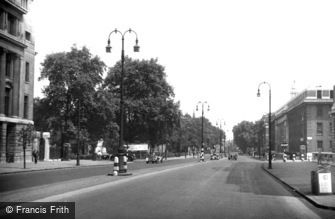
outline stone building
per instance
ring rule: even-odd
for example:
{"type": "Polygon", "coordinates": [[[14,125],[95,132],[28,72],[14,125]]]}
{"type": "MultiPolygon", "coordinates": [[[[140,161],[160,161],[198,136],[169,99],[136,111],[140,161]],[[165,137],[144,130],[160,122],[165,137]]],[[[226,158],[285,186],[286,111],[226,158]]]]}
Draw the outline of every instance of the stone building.
{"type": "MultiPolygon", "coordinates": [[[[32,0],[1,0],[0,3],[0,162],[18,162],[23,161],[23,150],[19,135],[20,130],[28,124],[33,124],[33,98],[34,76],[34,58],[35,54],[34,47],[34,40],[28,12],[32,0]]],[[[31,162],[31,145],[27,150],[26,160],[31,162]]]]}
{"type": "MultiPolygon", "coordinates": [[[[331,109],[330,115],[331,115],[330,121],[331,133],[331,140],[332,152],[334,152],[335,154],[335,99],[333,96],[333,105],[331,109]]],[[[333,93],[334,95],[335,93],[335,86],[334,84],[333,93]]]]}
{"type": "Polygon", "coordinates": [[[333,102],[333,90],[316,89],[314,90],[305,90],[293,98],[281,108],[275,112],[274,120],[275,132],[275,147],[276,151],[281,152],[285,149],[286,151],[298,153],[302,153],[324,151],[332,151],[331,131],[333,126],[334,126],[330,119],[330,113],[333,102]]]}

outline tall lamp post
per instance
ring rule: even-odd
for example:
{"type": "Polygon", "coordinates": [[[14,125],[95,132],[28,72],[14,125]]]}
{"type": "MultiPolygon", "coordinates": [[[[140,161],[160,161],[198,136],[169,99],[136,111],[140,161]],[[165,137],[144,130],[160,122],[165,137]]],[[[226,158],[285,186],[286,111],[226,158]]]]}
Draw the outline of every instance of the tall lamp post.
{"type": "Polygon", "coordinates": [[[264,84],[266,84],[268,86],[269,90],[269,111],[268,120],[269,130],[268,128],[269,136],[269,142],[268,140],[269,148],[269,160],[268,169],[272,169],[272,149],[271,144],[272,146],[271,141],[271,87],[269,83],[264,81],[259,84],[258,89],[257,96],[260,97],[260,86],[264,84]]]}
{"type": "MultiPolygon", "coordinates": [[[[140,47],[138,45],[138,40],[137,33],[131,29],[129,29],[123,33],[117,29],[116,29],[109,33],[106,49],[106,53],[110,53],[112,48],[110,45],[110,38],[113,33],[122,35],[121,36],[122,41],[121,62],[121,72],[120,93],[120,116],[119,145],[118,151],[119,155],[125,152],[125,149],[123,143],[124,123],[124,63],[125,59],[124,50],[124,38],[127,33],[133,33],[136,35],[136,39],[134,48],[134,52],[139,52],[140,47]]],[[[121,161],[120,164],[122,163],[121,161]]]]}
{"type": "Polygon", "coordinates": [[[222,149],[222,121],[223,121],[225,126],[225,121],[224,120],[220,119],[221,120],[218,120],[216,124],[219,128],[220,130],[219,129],[220,134],[219,132],[220,136],[220,142],[219,140],[220,148],[219,153],[221,157],[222,149]]]}
{"type": "Polygon", "coordinates": [[[202,109],[202,122],[201,137],[201,149],[203,149],[204,145],[204,105],[207,105],[207,111],[211,110],[210,109],[210,108],[206,100],[205,102],[199,101],[197,105],[196,106],[196,111],[198,111],[198,106],[201,105],[202,109]]]}
{"type": "Polygon", "coordinates": [[[81,130],[80,125],[80,117],[81,119],[80,110],[80,101],[78,101],[78,123],[77,138],[77,150],[76,165],[79,166],[80,166],[79,149],[80,151],[80,128],[81,130]]]}

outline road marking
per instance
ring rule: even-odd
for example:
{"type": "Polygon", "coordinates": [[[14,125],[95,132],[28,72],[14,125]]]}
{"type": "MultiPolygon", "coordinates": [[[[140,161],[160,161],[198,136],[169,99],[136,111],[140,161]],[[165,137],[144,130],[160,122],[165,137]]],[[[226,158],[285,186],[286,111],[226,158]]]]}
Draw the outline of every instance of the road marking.
{"type": "Polygon", "coordinates": [[[34,202],[53,202],[66,199],[77,195],[87,193],[98,190],[105,189],[105,188],[118,185],[122,183],[128,182],[133,180],[151,176],[160,174],[168,172],[175,170],[189,167],[201,164],[204,164],[202,163],[192,163],[190,164],[184,165],[162,170],[156,170],[155,172],[151,172],[143,174],[135,175],[122,179],[111,182],[104,183],[99,185],[92,186],[85,188],[80,189],[65,193],[51,196],[33,201],[34,202]]]}

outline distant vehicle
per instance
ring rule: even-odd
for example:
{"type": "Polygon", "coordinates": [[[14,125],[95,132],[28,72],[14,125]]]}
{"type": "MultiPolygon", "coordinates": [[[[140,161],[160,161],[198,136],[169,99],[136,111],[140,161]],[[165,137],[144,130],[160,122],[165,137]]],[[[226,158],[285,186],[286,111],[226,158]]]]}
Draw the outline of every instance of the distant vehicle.
{"type": "Polygon", "coordinates": [[[228,155],[228,159],[231,160],[237,160],[238,156],[238,153],[232,153],[228,155]]]}
{"type": "Polygon", "coordinates": [[[109,154],[106,149],[106,147],[102,147],[102,151],[101,149],[100,155],[101,159],[106,160],[110,160],[112,154],[109,154]]]}
{"type": "Polygon", "coordinates": [[[219,160],[219,156],[215,153],[213,153],[212,155],[211,153],[210,160],[219,160]]]}
{"type": "MultiPolygon", "coordinates": [[[[134,161],[136,159],[135,155],[131,152],[127,152],[127,161],[134,161]]],[[[115,158],[116,154],[109,154],[108,157],[105,158],[113,161],[115,158]]]]}
{"type": "Polygon", "coordinates": [[[133,152],[128,151],[127,154],[128,161],[134,161],[136,158],[135,154],[131,153],[133,152]]]}
{"type": "Polygon", "coordinates": [[[146,159],[146,163],[148,164],[149,163],[154,163],[158,164],[160,162],[162,163],[163,162],[163,158],[162,156],[158,156],[154,154],[151,154],[153,155],[149,155],[146,159]]]}

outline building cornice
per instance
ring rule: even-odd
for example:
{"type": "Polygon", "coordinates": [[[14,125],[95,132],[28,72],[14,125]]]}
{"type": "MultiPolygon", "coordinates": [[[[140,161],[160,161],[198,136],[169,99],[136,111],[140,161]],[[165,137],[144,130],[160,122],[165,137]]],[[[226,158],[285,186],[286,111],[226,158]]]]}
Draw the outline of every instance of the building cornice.
{"type": "Polygon", "coordinates": [[[27,46],[24,42],[24,40],[20,39],[20,38],[7,33],[7,32],[4,31],[0,29],[0,38],[3,38],[4,40],[9,42],[23,49],[27,48],[27,46]]]}
{"type": "Polygon", "coordinates": [[[32,120],[25,119],[14,117],[8,117],[1,115],[0,116],[0,122],[12,123],[25,124],[34,124],[34,121],[32,120]]]}
{"type": "Polygon", "coordinates": [[[14,0],[5,0],[3,1],[12,7],[16,10],[17,10],[21,13],[23,14],[27,14],[28,10],[26,8],[22,7],[23,6],[19,4],[14,0]]]}

